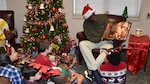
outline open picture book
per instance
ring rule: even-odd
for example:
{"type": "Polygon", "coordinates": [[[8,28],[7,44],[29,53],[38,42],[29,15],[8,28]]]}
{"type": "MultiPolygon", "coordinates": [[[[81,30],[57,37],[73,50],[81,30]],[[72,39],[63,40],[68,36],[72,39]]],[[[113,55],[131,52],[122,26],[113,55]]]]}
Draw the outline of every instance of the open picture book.
{"type": "Polygon", "coordinates": [[[102,35],[103,40],[116,40],[114,39],[118,40],[122,40],[122,41],[126,40],[130,30],[132,23],[130,22],[121,22],[117,23],[108,23],[108,24],[104,32],[103,37],[102,35]]]}

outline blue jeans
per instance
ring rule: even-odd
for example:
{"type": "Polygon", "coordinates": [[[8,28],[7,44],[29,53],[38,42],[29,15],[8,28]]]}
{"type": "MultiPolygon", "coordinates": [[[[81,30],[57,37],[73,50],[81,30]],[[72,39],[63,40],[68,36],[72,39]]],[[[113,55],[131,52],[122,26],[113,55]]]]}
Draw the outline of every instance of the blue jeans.
{"type": "Polygon", "coordinates": [[[99,72],[97,71],[99,70],[96,70],[91,73],[94,75],[94,78],[97,84],[102,84],[102,78],[99,72]]]}

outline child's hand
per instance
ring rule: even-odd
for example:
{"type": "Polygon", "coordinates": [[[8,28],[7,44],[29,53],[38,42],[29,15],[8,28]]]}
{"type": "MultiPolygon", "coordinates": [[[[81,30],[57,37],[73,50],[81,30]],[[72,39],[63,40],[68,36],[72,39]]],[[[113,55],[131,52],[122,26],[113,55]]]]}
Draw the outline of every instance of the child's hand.
{"type": "Polygon", "coordinates": [[[12,46],[11,48],[11,54],[10,58],[12,62],[13,60],[13,62],[17,60],[18,60],[18,54],[12,46]]]}
{"type": "Polygon", "coordinates": [[[84,80],[84,78],[82,74],[78,74],[77,79],[77,83],[75,84],[82,84],[84,80]]]}
{"type": "Polygon", "coordinates": [[[109,62],[107,58],[107,56],[104,60],[105,63],[108,63],[109,62]]]}
{"type": "Polygon", "coordinates": [[[72,82],[77,78],[78,74],[73,72],[71,75],[70,82],[72,82]]]}

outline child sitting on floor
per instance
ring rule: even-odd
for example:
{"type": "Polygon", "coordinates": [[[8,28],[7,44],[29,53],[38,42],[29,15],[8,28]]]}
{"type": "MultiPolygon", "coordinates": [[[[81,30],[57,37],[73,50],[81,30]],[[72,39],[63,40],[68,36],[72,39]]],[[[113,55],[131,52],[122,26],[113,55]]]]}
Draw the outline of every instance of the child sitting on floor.
{"type": "Polygon", "coordinates": [[[57,66],[61,68],[60,73],[61,71],[61,74],[56,76],[52,76],[51,79],[54,83],[55,81],[55,84],[83,84],[84,80],[84,79],[83,75],[76,73],[71,72],[69,68],[66,64],[62,63],[61,64],[57,64],[59,65],[57,66]],[[76,83],[74,83],[75,80],[76,83]]]}
{"type": "Polygon", "coordinates": [[[126,78],[126,70],[127,72],[126,63],[122,61],[121,62],[121,57],[119,52],[110,52],[110,54],[108,54],[107,61],[105,58],[105,64],[103,64],[99,67],[99,71],[102,77],[102,84],[125,84],[126,78]]]}
{"type": "Polygon", "coordinates": [[[19,68],[15,66],[14,62],[18,60],[18,54],[12,46],[11,49],[11,54],[9,55],[5,53],[6,54],[0,54],[0,76],[4,76],[8,78],[9,78],[9,79],[11,83],[12,84],[21,84],[22,77],[21,79],[22,75],[21,72],[19,68]]]}
{"type": "Polygon", "coordinates": [[[22,83],[23,84],[38,84],[37,81],[38,79],[39,81],[42,76],[42,74],[37,70],[27,64],[24,64],[21,70],[23,78],[22,83]]]}
{"type": "MultiPolygon", "coordinates": [[[[42,40],[39,44],[39,52],[40,52],[37,56],[35,60],[35,62],[40,64],[43,65],[51,67],[54,66],[51,61],[49,57],[47,55],[52,52],[52,48],[53,50],[52,46],[48,40],[42,40]]],[[[50,76],[50,75],[42,73],[42,78],[43,80],[47,80],[50,76]]]]}
{"type": "Polygon", "coordinates": [[[74,55],[73,54],[69,54],[63,53],[61,57],[60,58],[60,62],[63,63],[67,64],[69,68],[73,68],[73,67],[77,62],[77,61],[74,55]]]}

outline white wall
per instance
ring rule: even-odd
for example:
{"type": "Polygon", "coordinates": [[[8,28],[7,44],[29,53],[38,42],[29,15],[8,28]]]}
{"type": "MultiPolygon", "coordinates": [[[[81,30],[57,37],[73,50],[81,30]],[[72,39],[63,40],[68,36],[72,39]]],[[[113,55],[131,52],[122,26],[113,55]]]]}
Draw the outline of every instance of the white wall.
{"type": "Polygon", "coordinates": [[[26,0],[6,0],[7,2],[7,9],[9,10],[13,10],[14,11],[15,19],[15,27],[18,31],[18,38],[16,39],[17,43],[20,43],[20,38],[23,34],[22,31],[23,23],[24,25],[23,19],[24,15],[28,12],[27,11],[25,7],[26,3],[26,0]]]}
{"type": "MultiPolygon", "coordinates": [[[[7,0],[7,8],[11,10],[14,10],[15,14],[15,27],[17,28],[19,35],[17,40],[18,44],[20,42],[20,38],[22,35],[22,29],[24,22],[23,23],[23,18],[27,11],[25,6],[26,4],[26,0],[7,0]]],[[[82,26],[84,19],[78,18],[79,19],[72,18],[73,5],[71,4],[73,4],[73,0],[63,0],[63,5],[64,7],[63,12],[66,13],[66,19],[69,26],[70,36],[72,36],[76,37],[76,33],[83,30],[82,26]]],[[[137,27],[138,28],[139,28],[143,30],[144,32],[144,34],[149,35],[150,35],[150,27],[149,29],[150,25],[150,19],[147,19],[146,17],[149,10],[150,12],[150,0],[143,0],[143,4],[145,5],[142,6],[141,17],[139,21],[130,21],[133,23],[132,26],[130,33],[134,33],[137,27]]],[[[128,38],[127,41],[125,43],[127,46],[128,38]]]]}

